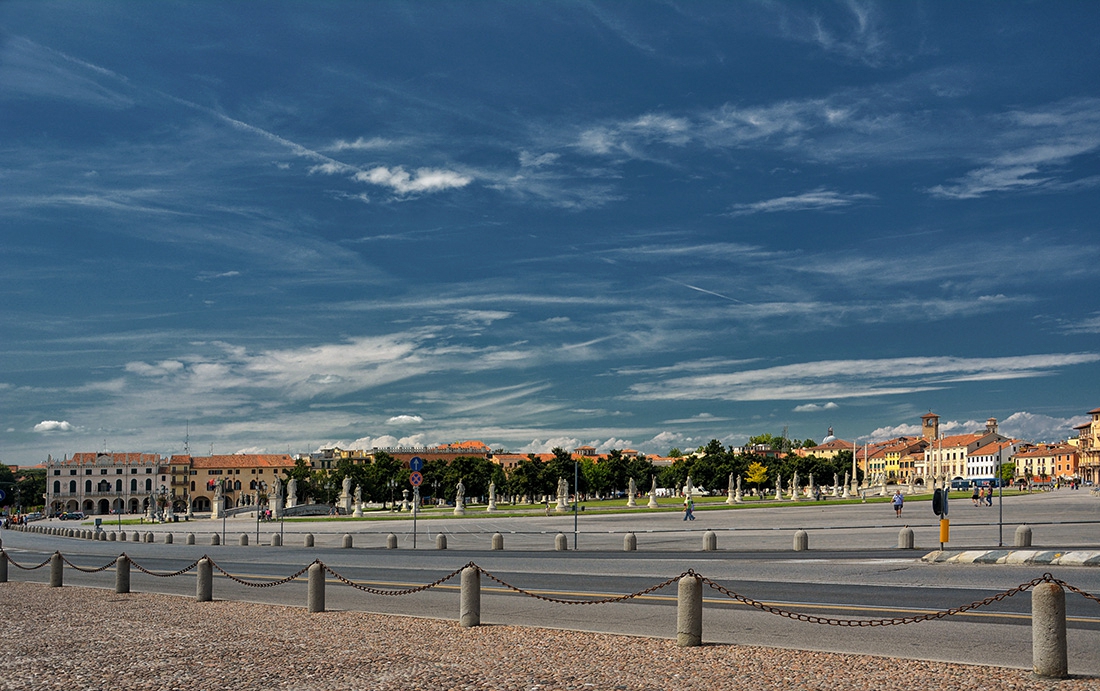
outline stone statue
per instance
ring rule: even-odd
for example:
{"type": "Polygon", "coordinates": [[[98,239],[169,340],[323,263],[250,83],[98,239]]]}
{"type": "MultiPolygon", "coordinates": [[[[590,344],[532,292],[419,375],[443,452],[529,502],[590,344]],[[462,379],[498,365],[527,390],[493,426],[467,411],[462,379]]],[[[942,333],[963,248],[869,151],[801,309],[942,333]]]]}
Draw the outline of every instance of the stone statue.
{"type": "Polygon", "coordinates": [[[297,506],[297,483],[296,478],[291,478],[288,483],[287,488],[287,496],[285,506],[287,508],[292,508],[297,506]]]}
{"type": "Polygon", "coordinates": [[[464,515],[465,511],[465,488],[460,477],[456,486],[455,503],[454,515],[464,515]]]}
{"type": "Polygon", "coordinates": [[[792,481],[790,489],[791,491],[791,501],[799,501],[801,497],[800,496],[801,488],[799,482],[799,477],[797,472],[798,471],[794,472],[792,481]]]}
{"type": "MultiPolygon", "coordinates": [[[[362,496],[362,491],[361,486],[357,484],[355,489],[353,507],[351,513],[352,517],[363,517],[362,496]]],[[[345,511],[347,511],[347,503],[350,499],[345,498],[345,511]]]]}
{"type": "Polygon", "coordinates": [[[838,497],[840,492],[839,487],[838,477],[837,473],[834,473],[833,485],[832,490],[832,497],[838,497]]]}
{"type": "Polygon", "coordinates": [[[844,477],[843,491],[841,497],[846,499],[851,498],[849,478],[849,474],[846,470],[844,477]]]}
{"type": "Polygon", "coordinates": [[[648,508],[658,508],[658,504],[656,500],[657,489],[656,484],[656,476],[654,475],[651,482],[651,489],[649,493],[649,501],[647,505],[648,508]]]}
{"type": "Polygon", "coordinates": [[[554,509],[559,512],[563,512],[568,510],[567,502],[568,494],[568,481],[563,477],[559,478],[557,493],[557,505],[554,509]]]}
{"type": "Polygon", "coordinates": [[[781,475],[777,475],[776,479],[776,483],[775,500],[780,501],[782,498],[782,479],[781,475]]]}
{"type": "Polygon", "coordinates": [[[637,506],[635,498],[637,491],[637,486],[633,477],[630,477],[628,484],[628,497],[627,508],[633,508],[637,506]]]}
{"type": "Polygon", "coordinates": [[[735,503],[743,503],[743,494],[741,484],[741,476],[738,474],[736,477],[736,487],[735,491],[734,498],[735,503]]]}
{"type": "Polygon", "coordinates": [[[284,505],[283,484],[277,479],[272,482],[274,493],[273,498],[269,498],[269,506],[272,511],[272,518],[277,519],[281,517],[284,509],[284,505]]]}
{"type": "Polygon", "coordinates": [[[489,496],[488,505],[486,511],[488,512],[492,512],[497,510],[496,503],[496,488],[495,481],[491,481],[489,485],[489,496]]]}
{"type": "Polygon", "coordinates": [[[692,480],[690,475],[687,475],[684,491],[684,495],[685,499],[691,499],[693,495],[693,485],[692,480]]]}
{"type": "MultiPolygon", "coordinates": [[[[349,475],[345,475],[342,482],[342,493],[345,497],[350,495],[351,489],[351,479],[349,475]]],[[[360,496],[356,496],[356,501],[360,500],[360,496]]]]}

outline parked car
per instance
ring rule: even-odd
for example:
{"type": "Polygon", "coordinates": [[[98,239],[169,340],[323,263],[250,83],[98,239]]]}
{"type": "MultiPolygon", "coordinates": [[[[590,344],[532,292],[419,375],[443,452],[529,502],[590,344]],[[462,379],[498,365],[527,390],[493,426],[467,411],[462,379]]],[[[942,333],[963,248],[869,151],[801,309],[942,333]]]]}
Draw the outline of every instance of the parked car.
{"type": "Polygon", "coordinates": [[[78,511],[74,512],[68,512],[62,513],[59,517],[60,520],[82,520],[86,518],[85,513],[78,511]]]}

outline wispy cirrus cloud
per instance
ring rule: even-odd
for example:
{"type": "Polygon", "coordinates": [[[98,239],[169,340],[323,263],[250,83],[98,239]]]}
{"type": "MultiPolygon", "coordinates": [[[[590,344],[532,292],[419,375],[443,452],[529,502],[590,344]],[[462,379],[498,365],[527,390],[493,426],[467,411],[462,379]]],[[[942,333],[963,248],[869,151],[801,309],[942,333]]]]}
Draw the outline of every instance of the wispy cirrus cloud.
{"type": "Polygon", "coordinates": [[[758,213],[763,213],[829,210],[849,206],[858,202],[875,199],[875,195],[863,193],[843,193],[822,188],[796,195],[779,197],[752,203],[737,204],[732,206],[728,216],[740,216],[758,213]]]}
{"type": "Polygon", "coordinates": [[[921,357],[870,360],[839,360],[804,363],[732,372],[716,372],[632,384],[628,398],[635,400],[714,400],[739,401],[796,400],[831,398],[836,399],[903,394],[932,390],[967,381],[1013,379],[1043,376],[1071,366],[1100,361],[1100,353],[1073,353],[993,358],[921,357]]]}
{"type": "Polygon", "coordinates": [[[400,166],[393,168],[379,166],[366,171],[357,172],[353,177],[356,181],[387,187],[399,194],[404,195],[461,188],[471,183],[472,177],[450,170],[430,168],[420,168],[410,173],[400,166]]]}

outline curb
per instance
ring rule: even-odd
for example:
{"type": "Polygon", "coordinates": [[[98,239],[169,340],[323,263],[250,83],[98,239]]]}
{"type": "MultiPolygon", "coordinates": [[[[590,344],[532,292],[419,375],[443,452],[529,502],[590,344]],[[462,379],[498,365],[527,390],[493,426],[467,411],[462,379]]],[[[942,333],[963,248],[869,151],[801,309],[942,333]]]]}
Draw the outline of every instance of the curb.
{"type": "Polygon", "coordinates": [[[974,550],[955,552],[937,550],[922,556],[921,561],[928,563],[976,564],[1043,565],[1070,566],[1100,566],[1100,551],[1061,550],[974,550]]]}

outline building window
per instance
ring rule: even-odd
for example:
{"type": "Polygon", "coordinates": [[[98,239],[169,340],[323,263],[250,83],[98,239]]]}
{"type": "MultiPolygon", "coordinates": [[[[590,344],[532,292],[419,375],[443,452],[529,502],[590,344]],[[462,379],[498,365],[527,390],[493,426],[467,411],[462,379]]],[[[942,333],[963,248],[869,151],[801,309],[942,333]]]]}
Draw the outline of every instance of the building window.
{"type": "Polygon", "coordinates": [[[70,481],[69,486],[69,492],[73,494],[77,493],[77,484],[75,480],[74,481],[70,481]]]}
{"type": "Polygon", "coordinates": [[[138,488],[137,487],[137,480],[135,479],[131,479],[130,486],[130,491],[132,492],[136,492],[138,488]]]}
{"type": "Polygon", "coordinates": [[[115,485],[115,491],[121,493],[122,491],[122,479],[117,479],[115,485]]]}
{"type": "Polygon", "coordinates": [[[53,493],[56,494],[60,494],[61,491],[60,486],[60,481],[55,481],[53,484],[53,493]]]}
{"type": "Polygon", "coordinates": [[[89,494],[92,490],[92,484],[90,480],[86,480],[85,485],[85,492],[89,494]]]}
{"type": "Polygon", "coordinates": [[[151,491],[152,489],[152,480],[150,479],[146,479],[145,484],[145,490],[147,491],[151,491]]]}

